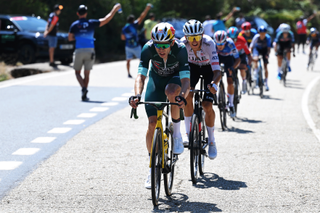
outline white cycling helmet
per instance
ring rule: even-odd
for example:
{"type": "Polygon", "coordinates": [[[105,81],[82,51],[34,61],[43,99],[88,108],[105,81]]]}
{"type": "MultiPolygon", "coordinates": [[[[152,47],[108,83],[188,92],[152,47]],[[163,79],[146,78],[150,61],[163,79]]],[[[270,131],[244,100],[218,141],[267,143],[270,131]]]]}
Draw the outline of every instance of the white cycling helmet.
{"type": "Polygon", "coordinates": [[[190,36],[203,34],[204,30],[204,29],[201,22],[197,20],[193,19],[192,19],[188,21],[184,24],[183,29],[183,31],[186,36],[190,36]]]}
{"type": "Polygon", "coordinates": [[[166,22],[162,22],[154,26],[154,27],[151,32],[151,37],[153,41],[158,42],[166,42],[171,41],[174,39],[175,35],[175,31],[174,27],[170,24],[166,22]]]}
{"type": "Polygon", "coordinates": [[[312,27],[310,30],[311,35],[312,34],[316,32],[316,28],[312,27]]]}
{"type": "Polygon", "coordinates": [[[282,28],[281,26],[281,31],[284,32],[289,32],[291,29],[290,25],[286,24],[283,24],[282,28]]]}

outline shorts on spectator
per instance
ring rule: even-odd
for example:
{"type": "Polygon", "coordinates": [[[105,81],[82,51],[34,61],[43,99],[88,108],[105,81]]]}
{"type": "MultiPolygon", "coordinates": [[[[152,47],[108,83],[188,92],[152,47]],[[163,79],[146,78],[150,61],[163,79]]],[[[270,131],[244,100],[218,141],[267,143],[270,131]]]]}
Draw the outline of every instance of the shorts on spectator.
{"type": "Polygon", "coordinates": [[[140,59],[141,51],[141,47],[139,44],[139,46],[131,48],[132,47],[127,47],[127,46],[125,47],[126,57],[127,60],[135,58],[134,57],[134,56],[139,59],[140,59]]]}
{"type": "Polygon", "coordinates": [[[305,44],[307,39],[307,35],[305,34],[298,34],[298,42],[296,43],[301,44],[305,44]]]}
{"type": "Polygon", "coordinates": [[[81,70],[83,65],[84,65],[84,70],[91,70],[93,66],[95,59],[95,53],[94,48],[79,48],[81,49],[76,49],[73,55],[74,66],[73,64],[73,66],[76,71],[80,71],[81,70]]]}
{"type": "Polygon", "coordinates": [[[52,36],[48,35],[47,37],[48,43],[49,48],[53,48],[52,47],[56,48],[57,44],[57,39],[58,41],[57,36],[52,36]]]}

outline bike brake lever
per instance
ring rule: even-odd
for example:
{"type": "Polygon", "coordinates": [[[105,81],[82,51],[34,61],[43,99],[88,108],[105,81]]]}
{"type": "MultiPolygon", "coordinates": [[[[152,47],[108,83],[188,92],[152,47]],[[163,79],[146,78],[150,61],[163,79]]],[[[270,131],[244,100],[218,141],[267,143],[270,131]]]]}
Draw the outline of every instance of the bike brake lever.
{"type": "Polygon", "coordinates": [[[132,107],[131,112],[130,118],[132,118],[132,116],[136,119],[140,118],[137,116],[137,109],[133,108],[132,107]]]}

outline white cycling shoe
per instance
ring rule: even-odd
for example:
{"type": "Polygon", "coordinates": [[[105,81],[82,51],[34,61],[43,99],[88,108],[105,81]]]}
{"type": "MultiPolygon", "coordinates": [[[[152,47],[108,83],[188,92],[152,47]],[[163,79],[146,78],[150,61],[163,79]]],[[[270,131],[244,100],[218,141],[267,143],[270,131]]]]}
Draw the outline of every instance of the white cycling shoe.
{"type": "Polygon", "coordinates": [[[217,152],[216,143],[214,142],[209,142],[208,154],[209,158],[210,159],[212,160],[216,158],[217,156],[217,152]]]}
{"type": "Polygon", "coordinates": [[[186,134],[184,134],[183,138],[182,136],[183,141],[183,145],[186,146],[190,145],[189,144],[189,140],[187,132],[186,134]]]}
{"type": "Polygon", "coordinates": [[[149,173],[145,182],[145,188],[147,189],[151,189],[151,174],[149,173]]]}
{"type": "Polygon", "coordinates": [[[183,153],[184,149],[184,146],[182,141],[182,137],[175,137],[177,138],[173,138],[174,143],[173,150],[173,154],[177,154],[178,155],[182,153],[183,153]]]}

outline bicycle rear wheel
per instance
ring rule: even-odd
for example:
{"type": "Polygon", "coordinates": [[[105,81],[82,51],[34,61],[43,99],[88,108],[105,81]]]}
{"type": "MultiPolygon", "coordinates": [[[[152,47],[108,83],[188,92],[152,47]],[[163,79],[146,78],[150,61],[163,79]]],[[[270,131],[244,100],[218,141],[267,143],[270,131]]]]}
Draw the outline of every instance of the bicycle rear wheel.
{"type": "Polygon", "coordinates": [[[164,182],[165,192],[167,196],[171,196],[172,194],[173,183],[174,177],[174,161],[175,161],[177,156],[173,154],[173,149],[172,151],[173,145],[173,139],[172,135],[173,131],[173,126],[171,122],[169,126],[169,127],[166,131],[166,133],[168,137],[168,149],[166,154],[165,152],[165,157],[167,157],[167,160],[166,158],[165,163],[170,171],[169,173],[164,173],[164,182]]]}
{"type": "Polygon", "coordinates": [[[200,129],[200,147],[199,161],[198,159],[199,165],[199,174],[202,175],[204,174],[204,167],[206,152],[205,148],[208,143],[206,139],[206,132],[207,130],[205,124],[205,113],[203,109],[201,115],[202,116],[202,120],[200,125],[198,126],[202,127],[200,129]]]}
{"type": "Polygon", "coordinates": [[[247,88],[247,92],[249,96],[251,94],[252,86],[252,82],[251,73],[249,69],[247,69],[246,74],[247,88]]]}
{"type": "Polygon", "coordinates": [[[259,83],[259,90],[260,90],[259,94],[262,99],[263,97],[263,79],[262,74],[263,76],[262,71],[262,69],[263,68],[259,67],[259,75],[258,79],[259,83]]]}
{"type": "Polygon", "coordinates": [[[220,121],[222,130],[225,131],[227,128],[227,111],[226,94],[224,88],[223,82],[221,82],[219,86],[218,102],[220,117],[220,121]]]}
{"type": "Polygon", "coordinates": [[[235,112],[237,115],[237,109],[239,101],[239,82],[237,77],[236,76],[234,83],[234,106],[235,112]]]}
{"type": "Polygon", "coordinates": [[[162,168],[162,140],[161,129],[157,128],[154,133],[152,148],[152,152],[151,171],[151,187],[152,201],[154,206],[157,206],[158,204],[159,197],[160,193],[161,180],[162,168]]]}
{"type": "Polygon", "coordinates": [[[196,184],[198,176],[198,168],[199,162],[198,164],[199,158],[199,154],[200,156],[199,149],[199,125],[197,115],[193,114],[192,116],[191,123],[191,131],[189,134],[190,155],[190,163],[191,179],[194,185],[195,184],[196,184]]]}

